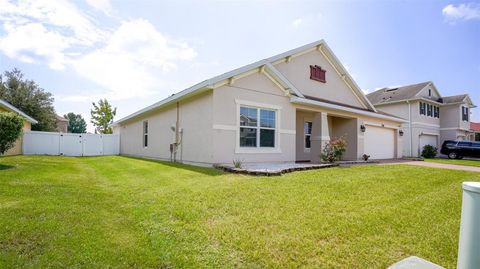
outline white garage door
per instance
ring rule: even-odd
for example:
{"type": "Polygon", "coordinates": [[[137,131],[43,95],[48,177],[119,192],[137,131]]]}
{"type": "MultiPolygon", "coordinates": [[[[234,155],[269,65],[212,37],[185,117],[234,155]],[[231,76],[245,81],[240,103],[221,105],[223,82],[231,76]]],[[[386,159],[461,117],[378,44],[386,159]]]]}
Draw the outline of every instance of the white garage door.
{"type": "Polygon", "coordinates": [[[393,129],[371,126],[366,125],[366,130],[364,134],[364,142],[365,144],[364,149],[364,153],[370,155],[370,159],[389,159],[394,158],[395,148],[395,130],[393,129]]]}
{"type": "Polygon", "coordinates": [[[419,152],[421,153],[425,145],[431,145],[438,148],[437,137],[437,136],[432,135],[428,135],[422,134],[421,136],[420,134],[419,145],[419,152]]]}

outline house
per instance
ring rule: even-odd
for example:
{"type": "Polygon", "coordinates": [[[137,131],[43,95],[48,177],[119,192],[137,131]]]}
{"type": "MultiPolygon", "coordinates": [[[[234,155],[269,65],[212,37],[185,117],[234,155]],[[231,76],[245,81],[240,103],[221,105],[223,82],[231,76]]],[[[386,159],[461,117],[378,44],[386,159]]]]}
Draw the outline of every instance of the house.
{"type": "Polygon", "coordinates": [[[56,130],[57,132],[66,133],[68,132],[68,128],[69,120],[63,117],[56,114],[55,113],[56,126],[56,130]]]}
{"type": "MultiPolygon", "coordinates": [[[[5,112],[12,112],[16,113],[24,118],[24,124],[23,131],[30,131],[31,129],[31,124],[35,124],[38,123],[37,121],[20,110],[7,102],[1,99],[0,100],[0,113],[5,112]]],[[[19,138],[15,144],[14,147],[9,150],[4,154],[6,155],[15,155],[22,154],[22,138],[19,138]]]]}
{"type": "Polygon", "coordinates": [[[325,42],[321,40],[242,67],[204,81],[119,120],[112,124],[115,133],[120,134],[120,154],[198,164],[232,163],[233,159],[245,162],[292,162],[299,161],[319,162],[322,149],[331,138],[344,136],[348,144],[344,160],[358,160],[365,152],[375,159],[397,158],[402,156],[401,123],[406,120],[377,110],[366,97],[325,42]]]}
{"type": "Polygon", "coordinates": [[[472,122],[470,124],[470,128],[473,133],[473,139],[470,140],[474,141],[480,141],[480,123],[472,122]]]}
{"type": "Polygon", "coordinates": [[[470,117],[471,109],[475,107],[467,94],[452,96],[442,96],[433,82],[428,81],[416,84],[391,88],[383,88],[367,95],[367,97],[377,110],[388,113],[408,120],[401,127],[404,132],[403,147],[403,156],[420,156],[424,145],[431,145],[437,147],[441,146],[444,140],[469,140],[472,133],[470,130],[470,117]]]}

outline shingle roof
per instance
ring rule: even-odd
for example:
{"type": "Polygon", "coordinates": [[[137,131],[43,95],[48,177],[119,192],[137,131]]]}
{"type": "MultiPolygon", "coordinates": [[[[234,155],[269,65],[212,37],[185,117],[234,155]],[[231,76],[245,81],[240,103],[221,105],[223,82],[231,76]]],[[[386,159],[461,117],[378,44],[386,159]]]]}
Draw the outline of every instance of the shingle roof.
{"type": "Polygon", "coordinates": [[[409,99],[413,98],[419,92],[431,82],[423,82],[421,83],[393,88],[383,88],[374,92],[367,94],[367,98],[369,99],[371,103],[375,105],[384,103],[397,101],[409,99]]]}
{"type": "Polygon", "coordinates": [[[1,99],[0,100],[0,107],[2,107],[8,110],[8,111],[12,111],[15,112],[26,119],[28,121],[31,123],[35,124],[39,122],[37,121],[25,113],[9,103],[1,99]]]}
{"type": "Polygon", "coordinates": [[[476,132],[480,132],[480,123],[471,122],[470,125],[470,129],[476,132]]]}
{"type": "Polygon", "coordinates": [[[463,102],[463,101],[467,96],[467,94],[461,94],[463,95],[447,96],[442,98],[443,102],[443,103],[447,104],[452,103],[458,103],[463,102]]]}

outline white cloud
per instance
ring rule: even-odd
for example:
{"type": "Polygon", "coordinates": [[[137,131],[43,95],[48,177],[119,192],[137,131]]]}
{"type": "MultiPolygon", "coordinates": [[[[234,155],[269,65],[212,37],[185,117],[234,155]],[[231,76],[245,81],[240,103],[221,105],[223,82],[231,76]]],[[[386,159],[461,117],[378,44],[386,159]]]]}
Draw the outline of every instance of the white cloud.
{"type": "Polygon", "coordinates": [[[455,6],[451,4],[448,5],[442,9],[442,13],[445,18],[446,19],[451,22],[461,21],[465,21],[475,19],[480,19],[480,4],[476,3],[469,3],[467,4],[461,4],[457,6],[455,6]]]}
{"type": "Polygon", "coordinates": [[[292,26],[296,28],[297,27],[298,27],[302,24],[303,20],[302,18],[298,18],[296,19],[292,22],[292,26]]]}
{"type": "MultiPolygon", "coordinates": [[[[30,63],[43,63],[54,69],[63,69],[74,70],[77,74],[98,85],[98,89],[82,93],[74,93],[71,97],[64,97],[71,101],[83,101],[87,98],[93,98],[108,97],[112,99],[123,99],[133,97],[144,97],[158,90],[163,75],[176,68],[178,62],[192,60],[196,55],[196,51],[187,44],[159,32],[149,21],[142,19],[133,19],[126,21],[121,21],[117,29],[103,29],[97,26],[93,20],[75,6],[67,2],[60,0],[51,1],[33,0],[22,1],[15,4],[6,1],[0,0],[0,18],[4,31],[0,36],[0,51],[11,58],[30,63]]],[[[111,10],[108,0],[98,4],[97,9],[111,10]]]]}
{"type": "Polygon", "coordinates": [[[151,94],[155,87],[160,84],[158,77],[155,73],[161,74],[176,68],[176,60],[189,60],[196,56],[196,52],[186,44],[171,39],[158,32],[151,23],[142,19],[132,21],[123,22],[119,28],[111,35],[105,46],[80,57],[72,61],[73,68],[82,76],[108,89],[110,98],[122,99],[137,96],[143,96],[151,94]]]}
{"type": "Polygon", "coordinates": [[[112,12],[112,6],[110,0],[86,0],[87,4],[91,6],[96,10],[103,12],[105,14],[110,16],[112,12]]]}

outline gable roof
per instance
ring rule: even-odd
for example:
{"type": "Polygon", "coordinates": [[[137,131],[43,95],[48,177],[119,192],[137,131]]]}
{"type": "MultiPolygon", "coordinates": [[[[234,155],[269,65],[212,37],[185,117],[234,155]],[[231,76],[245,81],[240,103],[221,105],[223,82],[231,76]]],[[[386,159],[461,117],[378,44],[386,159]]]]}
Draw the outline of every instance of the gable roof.
{"type": "Polygon", "coordinates": [[[463,102],[468,95],[466,94],[461,94],[463,95],[448,96],[441,98],[443,99],[443,103],[448,104],[455,103],[459,103],[463,102]]]}
{"type": "Polygon", "coordinates": [[[380,89],[374,92],[367,94],[367,98],[375,105],[405,100],[412,99],[422,90],[426,87],[432,83],[429,81],[410,85],[402,86],[394,88],[388,88],[388,87],[380,89]]]}
{"type": "Polygon", "coordinates": [[[39,122],[29,116],[25,113],[7,102],[1,99],[0,100],[0,107],[6,108],[5,109],[16,113],[23,117],[29,122],[33,124],[35,124],[39,122]]]}
{"type": "Polygon", "coordinates": [[[57,122],[69,122],[69,120],[57,114],[55,114],[55,118],[57,122]]]}
{"type": "Polygon", "coordinates": [[[369,110],[377,112],[373,105],[358,86],[328,46],[324,40],[319,40],[274,56],[255,62],[203,81],[173,95],[125,117],[113,123],[112,126],[144,114],[148,112],[178,101],[193,95],[221,86],[222,82],[235,79],[244,76],[255,70],[259,69],[278,82],[285,89],[287,93],[304,99],[304,95],[279,71],[274,67],[273,63],[312,49],[316,48],[326,55],[330,62],[339,73],[344,80],[369,110]]]}

